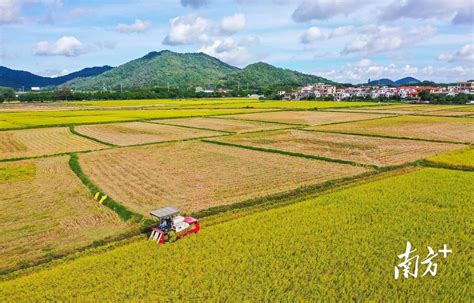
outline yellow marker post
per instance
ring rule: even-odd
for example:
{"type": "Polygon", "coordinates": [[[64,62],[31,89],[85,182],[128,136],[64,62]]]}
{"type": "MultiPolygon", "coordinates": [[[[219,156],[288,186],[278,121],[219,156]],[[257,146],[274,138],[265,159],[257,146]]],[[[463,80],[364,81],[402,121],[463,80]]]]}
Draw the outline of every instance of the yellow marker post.
{"type": "Polygon", "coordinates": [[[100,204],[104,204],[102,203],[107,199],[107,195],[103,195],[99,202],[100,204]]]}
{"type": "Polygon", "coordinates": [[[100,199],[99,198],[100,193],[98,192],[94,195],[94,199],[96,200],[100,199]]]}

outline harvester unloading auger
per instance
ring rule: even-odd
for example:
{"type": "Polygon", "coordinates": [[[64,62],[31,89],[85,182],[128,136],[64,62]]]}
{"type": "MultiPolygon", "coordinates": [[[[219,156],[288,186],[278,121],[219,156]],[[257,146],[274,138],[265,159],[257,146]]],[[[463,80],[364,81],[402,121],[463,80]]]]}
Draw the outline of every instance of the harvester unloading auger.
{"type": "Polygon", "coordinates": [[[157,210],[151,211],[150,214],[154,217],[159,218],[159,223],[153,226],[152,227],[152,231],[149,239],[157,242],[158,244],[168,242],[172,242],[177,240],[190,234],[196,233],[200,230],[200,226],[197,219],[188,216],[186,217],[180,216],[178,210],[170,207],[166,207],[157,210]]]}

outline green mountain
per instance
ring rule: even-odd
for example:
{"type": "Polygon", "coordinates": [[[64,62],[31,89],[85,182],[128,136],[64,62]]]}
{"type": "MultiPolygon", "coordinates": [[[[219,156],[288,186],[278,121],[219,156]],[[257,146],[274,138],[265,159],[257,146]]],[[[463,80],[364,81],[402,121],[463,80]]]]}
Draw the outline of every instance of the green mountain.
{"type": "Polygon", "coordinates": [[[181,54],[165,50],[158,52],[151,52],[143,57],[129,62],[119,66],[96,77],[84,79],[74,79],[64,85],[79,89],[101,89],[104,87],[117,88],[121,85],[125,88],[139,88],[157,86],[165,86],[169,85],[176,86],[203,85],[210,85],[222,82],[228,74],[240,70],[215,58],[202,53],[189,53],[181,54]]]}
{"type": "Polygon", "coordinates": [[[235,86],[239,85],[253,87],[276,85],[301,86],[309,83],[320,82],[330,83],[329,80],[319,77],[276,67],[263,63],[252,64],[242,69],[232,66],[204,53],[177,53],[165,50],[158,52],[152,52],[141,58],[129,62],[94,77],[73,79],[63,85],[79,89],[100,89],[107,88],[118,89],[122,84],[122,88],[141,88],[157,86],[167,87],[167,85],[184,87],[205,86],[235,86]]]}
{"type": "Polygon", "coordinates": [[[241,85],[248,85],[253,87],[258,86],[258,87],[265,86],[274,86],[278,85],[285,86],[303,86],[310,83],[332,83],[332,82],[324,78],[313,75],[305,74],[287,69],[278,68],[266,63],[260,62],[252,64],[230,75],[229,85],[235,85],[237,81],[241,85]]]}

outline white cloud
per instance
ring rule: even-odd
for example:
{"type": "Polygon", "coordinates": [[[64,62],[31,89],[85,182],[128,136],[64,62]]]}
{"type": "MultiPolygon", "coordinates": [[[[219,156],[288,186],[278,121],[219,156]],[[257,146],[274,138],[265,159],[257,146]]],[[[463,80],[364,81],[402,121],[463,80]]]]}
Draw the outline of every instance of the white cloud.
{"type": "Polygon", "coordinates": [[[87,52],[87,48],[76,38],[72,36],[65,36],[52,43],[45,41],[41,41],[37,43],[33,50],[33,54],[41,56],[61,56],[74,57],[78,56],[87,52]]]}
{"type": "MultiPolygon", "coordinates": [[[[402,18],[429,19],[432,18],[451,18],[455,15],[453,23],[458,24],[465,23],[469,23],[469,20],[468,16],[472,16],[474,7],[472,0],[406,0],[404,1],[396,0],[382,10],[383,12],[380,17],[381,20],[396,20],[402,18]]],[[[470,22],[471,24],[473,21],[471,17],[470,22]]]]}
{"type": "Polygon", "coordinates": [[[468,44],[464,46],[459,50],[453,53],[444,53],[439,55],[438,59],[444,61],[454,62],[459,61],[474,61],[474,44],[468,44]]]}
{"type": "Polygon", "coordinates": [[[232,64],[239,65],[243,65],[248,63],[252,60],[252,56],[249,52],[246,47],[242,46],[233,39],[229,37],[224,39],[219,39],[215,41],[210,45],[201,48],[198,52],[203,52],[211,56],[216,57],[225,62],[232,64]]]}
{"type": "Polygon", "coordinates": [[[204,6],[208,4],[208,0],[181,0],[181,2],[182,6],[186,7],[199,8],[204,6]]]}
{"type": "Polygon", "coordinates": [[[344,54],[358,53],[367,54],[372,54],[395,51],[412,45],[420,42],[433,36],[436,31],[436,29],[430,26],[422,26],[408,30],[408,31],[399,27],[390,27],[382,25],[383,26],[369,26],[358,29],[358,36],[347,43],[342,52],[344,54]]]}
{"type": "Polygon", "coordinates": [[[199,42],[206,42],[208,38],[207,32],[209,28],[209,22],[205,19],[196,15],[189,15],[187,16],[182,16],[174,18],[170,20],[170,29],[167,35],[163,41],[163,44],[170,45],[174,45],[193,44],[199,42]]]}
{"type": "Polygon", "coordinates": [[[5,24],[7,24],[16,23],[20,21],[19,12],[20,12],[21,4],[19,1],[11,0],[0,0],[0,25],[5,24]]]}
{"type": "Polygon", "coordinates": [[[247,36],[249,37],[245,37],[239,41],[239,45],[242,46],[247,46],[256,45],[260,44],[260,38],[256,36],[247,36]]]}
{"type": "Polygon", "coordinates": [[[317,40],[324,39],[325,37],[319,28],[314,26],[309,28],[300,36],[300,42],[303,44],[310,44],[316,41],[317,40]]]}
{"type": "Polygon", "coordinates": [[[61,69],[63,70],[57,69],[46,69],[48,70],[40,71],[38,74],[42,76],[51,77],[57,77],[66,75],[70,73],[68,69],[61,69]]]}
{"type": "Polygon", "coordinates": [[[342,26],[340,27],[334,28],[329,34],[328,38],[333,39],[331,38],[336,38],[346,36],[350,34],[354,31],[354,26],[342,26]]]}
{"type": "Polygon", "coordinates": [[[115,28],[116,31],[122,33],[142,33],[147,31],[151,26],[151,22],[149,21],[144,21],[140,19],[135,19],[135,22],[131,24],[124,24],[122,23],[117,25],[115,28]]]}
{"type": "Polygon", "coordinates": [[[228,34],[233,34],[243,30],[245,28],[246,24],[246,19],[245,15],[240,13],[236,13],[235,15],[223,17],[220,26],[221,32],[228,34]]]}
{"type": "Polygon", "coordinates": [[[340,14],[346,15],[350,14],[368,4],[369,1],[361,0],[304,0],[294,12],[292,16],[296,22],[304,22],[314,20],[324,20],[340,14]]]}
{"type": "Polygon", "coordinates": [[[404,77],[411,76],[421,80],[429,80],[439,82],[447,82],[464,81],[473,78],[474,74],[474,67],[464,67],[460,66],[452,67],[434,67],[430,65],[426,66],[398,65],[392,64],[380,65],[366,59],[362,60],[353,64],[347,64],[338,70],[323,70],[315,71],[314,74],[339,82],[360,83],[365,83],[369,78],[372,80],[383,78],[389,78],[393,80],[397,80],[404,77]]]}

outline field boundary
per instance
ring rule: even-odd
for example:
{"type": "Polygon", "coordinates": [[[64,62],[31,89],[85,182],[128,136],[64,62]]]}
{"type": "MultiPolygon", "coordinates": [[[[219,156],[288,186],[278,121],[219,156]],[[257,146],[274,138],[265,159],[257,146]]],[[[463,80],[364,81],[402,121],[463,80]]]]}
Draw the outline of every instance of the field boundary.
{"type": "Polygon", "coordinates": [[[69,128],[70,132],[74,135],[82,137],[96,142],[110,147],[117,147],[117,145],[100,140],[96,138],[85,135],[75,130],[75,125],[70,125],[69,128]]]}
{"type": "Polygon", "coordinates": [[[426,167],[438,168],[456,170],[471,172],[474,172],[474,167],[466,166],[462,165],[458,165],[443,163],[433,161],[424,159],[419,161],[419,164],[426,167]]]}
{"type": "Polygon", "coordinates": [[[208,131],[219,132],[226,134],[237,134],[237,132],[228,131],[211,129],[208,128],[196,127],[191,126],[174,124],[160,122],[146,121],[142,121],[145,123],[155,124],[162,125],[178,127],[191,129],[202,130],[208,131]]]}
{"type": "MultiPolygon", "coordinates": [[[[112,209],[123,221],[131,220],[136,223],[140,222],[143,218],[143,215],[135,213],[124,206],[109,196],[102,204],[112,209]]],[[[104,192],[97,186],[85,175],[80,166],[78,157],[76,153],[71,153],[70,156],[69,165],[73,172],[77,175],[84,185],[88,188],[92,195],[94,195],[98,192],[104,194],[104,192]]]]}
{"type": "Polygon", "coordinates": [[[327,133],[342,134],[347,135],[351,135],[367,137],[385,138],[390,139],[399,139],[417,141],[421,141],[437,143],[446,143],[464,145],[470,145],[473,143],[465,142],[447,141],[443,140],[427,139],[419,138],[407,137],[399,136],[401,137],[382,135],[373,134],[353,133],[340,131],[322,130],[316,129],[312,129],[307,127],[305,128],[301,128],[301,130],[305,131],[309,131],[327,133]]]}
{"type": "Polygon", "coordinates": [[[271,153],[275,153],[285,155],[311,159],[342,164],[346,164],[354,166],[363,167],[374,169],[379,169],[379,167],[374,165],[365,164],[347,160],[335,159],[321,156],[311,155],[300,153],[281,150],[264,148],[247,145],[243,145],[218,141],[210,140],[203,139],[202,142],[214,144],[234,147],[241,148],[258,151],[271,153]]]}

